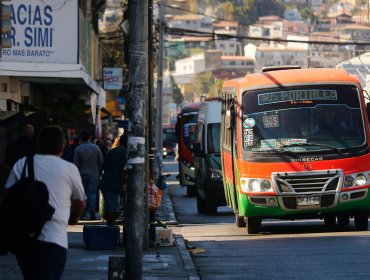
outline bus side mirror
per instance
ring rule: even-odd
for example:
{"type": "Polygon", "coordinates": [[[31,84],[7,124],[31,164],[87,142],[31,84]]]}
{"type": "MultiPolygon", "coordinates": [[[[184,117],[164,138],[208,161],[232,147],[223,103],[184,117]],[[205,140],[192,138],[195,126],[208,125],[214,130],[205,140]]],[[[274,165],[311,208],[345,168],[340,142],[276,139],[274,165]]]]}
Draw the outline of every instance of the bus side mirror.
{"type": "Polygon", "coordinates": [[[370,121],[370,103],[367,103],[366,106],[367,116],[369,123],[370,121]]]}
{"type": "Polygon", "coordinates": [[[193,146],[192,149],[195,156],[198,157],[204,156],[204,153],[201,148],[201,144],[198,142],[194,143],[193,142],[193,146]]]}

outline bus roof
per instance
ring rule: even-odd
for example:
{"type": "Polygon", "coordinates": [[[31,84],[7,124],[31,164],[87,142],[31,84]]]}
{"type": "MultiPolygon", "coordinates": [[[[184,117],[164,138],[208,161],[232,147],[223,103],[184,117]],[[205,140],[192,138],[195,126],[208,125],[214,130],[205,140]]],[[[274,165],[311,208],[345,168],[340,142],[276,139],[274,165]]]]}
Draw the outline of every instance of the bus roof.
{"type": "Polygon", "coordinates": [[[162,124],[162,129],[175,128],[175,124],[162,124]]]}
{"type": "Polygon", "coordinates": [[[316,68],[312,68],[308,69],[295,69],[274,71],[250,74],[240,78],[225,81],[224,88],[233,87],[247,89],[254,89],[278,86],[281,85],[293,85],[319,83],[350,83],[359,84],[358,79],[354,76],[342,69],[316,68]]]}
{"type": "Polygon", "coordinates": [[[193,103],[185,104],[182,109],[180,114],[182,114],[190,112],[198,111],[200,106],[201,102],[195,102],[197,103],[193,103]]]}

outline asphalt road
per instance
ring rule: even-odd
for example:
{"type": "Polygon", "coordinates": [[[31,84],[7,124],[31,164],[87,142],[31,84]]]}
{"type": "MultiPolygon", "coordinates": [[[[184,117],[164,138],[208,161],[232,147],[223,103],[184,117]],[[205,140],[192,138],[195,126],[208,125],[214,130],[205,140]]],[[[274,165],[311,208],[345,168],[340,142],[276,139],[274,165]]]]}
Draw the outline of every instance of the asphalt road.
{"type": "MultiPolygon", "coordinates": [[[[180,187],[173,175],[168,181],[169,190],[174,206],[176,217],[179,223],[177,227],[173,228],[174,232],[182,234],[192,248],[194,262],[203,280],[232,279],[347,279],[370,279],[370,232],[354,231],[352,219],[348,227],[325,227],[323,220],[309,220],[289,221],[269,220],[263,222],[261,234],[247,235],[244,228],[237,228],[234,224],[234,217],[230,208],[224,207],[218,208],[218,214],[213,216],[197,214],[195,198],[186,196],[186,190],[180,187]]],[[[177,174],[177,165],[174,161],[166,160],[164,172],[177,174]]]]}

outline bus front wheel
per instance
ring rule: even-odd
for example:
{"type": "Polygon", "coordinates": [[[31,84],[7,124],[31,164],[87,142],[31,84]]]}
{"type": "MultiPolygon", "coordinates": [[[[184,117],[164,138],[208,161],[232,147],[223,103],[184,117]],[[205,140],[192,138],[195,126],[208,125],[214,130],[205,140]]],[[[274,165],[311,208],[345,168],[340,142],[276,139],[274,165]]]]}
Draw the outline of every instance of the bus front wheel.
{"type": "Polygon", "coordinates": [[[335,226],[336,222],[336,216],[333,214],[329,214],[324,217],[324,222],[326,226],[330,227],[335,226]]]}
{"type": "Polygon", "coordinates": [[[368,213],[370,213],[366,210],[359,210],[354,213],[354,216],[355,230],[360,231],[367,231],[368,229],[368,213]]]}
{"type": "Polygon", "coordinates": [[[337,215],[337,220],[339,225],[344,226],[348,225],[350,222],[350,217],[348,213],[342,213],[337,215]]]}
{"type": "Polygon", "coordinates": [[[235,213],[235,223],[236,227],[240,228],[245,227],[246,227],[246,223],[245,222],[244,217],[239,216],[239,214],[237,213],[235,213]]]}
{"type": "Polygon", "coordinates": [[[254,234],[259,232],[261,226],[262,220],[260,217],[245,217],[244,219],[246,224],[246,228],[247,234],[254,234]]]}
{"type": "Polygon", "coordinates": [[[213,200],[212,200],[208,198],[207,200],[207,198],[205,199],[206,213],[209,215],[216,215],[217,213],[217,207],[213,200]]]}

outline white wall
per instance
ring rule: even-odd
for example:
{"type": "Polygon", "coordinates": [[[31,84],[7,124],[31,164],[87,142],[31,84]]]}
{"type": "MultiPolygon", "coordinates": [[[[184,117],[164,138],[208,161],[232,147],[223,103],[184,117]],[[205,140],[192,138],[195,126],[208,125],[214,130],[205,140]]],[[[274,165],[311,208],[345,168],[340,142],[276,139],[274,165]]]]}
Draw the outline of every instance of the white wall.
{"type": "Polygon", "coordinates": [[[78,0],[60,1],[28,0],[27,1],[19,0],[12,0],[3,4],[11,5],[12,13],[12,34],[11,36],[13,44],[11,49],[2,49],[2,61],[11,62],[61,63],[69,63],[73,64],[78,63],[78,0]]]}

